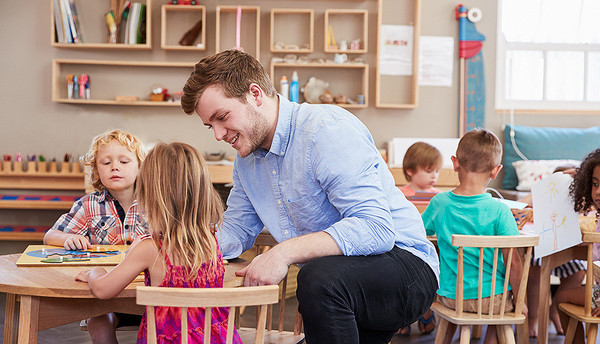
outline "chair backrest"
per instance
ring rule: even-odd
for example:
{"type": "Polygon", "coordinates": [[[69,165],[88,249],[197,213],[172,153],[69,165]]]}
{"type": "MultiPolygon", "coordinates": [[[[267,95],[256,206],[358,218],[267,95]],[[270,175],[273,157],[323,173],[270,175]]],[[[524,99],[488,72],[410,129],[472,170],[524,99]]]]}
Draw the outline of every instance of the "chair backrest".
{"type": "MultiPolygon", "coordinates": [[[[174,288],[138,286],[136,292],[136,298],[137,304],[146,306],[147,320],[147,337],[149,343],[156,343],[156,326],[154,314],[154,307],[181,307],[181,328],[183,333],[187,332],[187,316],[182,316],[188,312],[187,307],[205,307],[204,343],[210,343],[212,307],[229,307],[229,314],[226,343],[232,343],[234,324],[234,317],[239,306],[259,306],[260,314],[257,320],[255,343],[263,343],[266,320],[267,306],[278,302],[279,289],[276,285],[266,286],[231,288],[174,288]]],[[[188,343],[188,338],[184,335],[181,343],[188,343]]]]}
{"type": "MultiPolygon", "coordinates": [[[[280,284],[281,290],[281,300],[279,306],[279,315],[277,331],[279,332],[283,332],[285,316],[284,318],[286,302],[286,298],[288,287],[288,276],[286,276],[280,284]]],[[[277,241],[267,232],[263,232],[258,235],[254,244],[257,250],[256,254],[262,254],[272,247],[277,245],[277,241]]],[[[293,332],[294,335],[298,335],[301,333],[302,323],[302,318],[297,309],[296,311],[293,332]]],[[[272,331],[272,310],[273,306],[269,304],[267,315],[267,330],[272,331]]],[[[294,266],[290,267],[290,271],[295,271],[297,274],[297,270],[293,270],[294,266]]]]}
{"type": "Polygon", "coordinates": [[[597,266],[593,260],[593,243],[600,243],[600,232],[582,232],[582,241],[588,246],[587,255],[587,264],[586,279],[585,288],[584,307],[585,315],[589,317],[591,316],[592,305],[593,291],[593,286],[596,280],[594,276],[600,276],[600,267],[597,266]]]}
{"type": "Polygon", "coordinates": [[[510,277],[510,273],[513,255],[518,254],[522,254],[516,249],[521,248],[525,248],[525,258],[521,260],[522,264],[522,274],[514,311],[514,316],[520,316],[522,312],[526,290],[528,274],[533,246],[537,245],[539,240],[539,236],[527,235],[502,236],[459,235],[454,234],[452,237],[452,246],[458,246],[458,250],[456,304],[456,316],[462,317],[464,307],[463,300],[463,278],[464,274],[463,257],[463,251],[464,247],[473,247],[479,249],[478,282],[477,317],[482,318],[504,318],[505,314],[505,306],[508,295],[508,289],[510,277]],[[490,296],[489,307],[486,314],[483,313],[482,283],[485,278],[484,263],[484,249],[493,249],[493,258],[491,276],[487,276],[491,281],[491,291],[490,295],[495,295],[498,268],[501,257],[502,249],[508,249],[507,261],[505,261],[505,279],[503,287],[501,306],[500,313],[494,316],[494,298],[490,296]]]}

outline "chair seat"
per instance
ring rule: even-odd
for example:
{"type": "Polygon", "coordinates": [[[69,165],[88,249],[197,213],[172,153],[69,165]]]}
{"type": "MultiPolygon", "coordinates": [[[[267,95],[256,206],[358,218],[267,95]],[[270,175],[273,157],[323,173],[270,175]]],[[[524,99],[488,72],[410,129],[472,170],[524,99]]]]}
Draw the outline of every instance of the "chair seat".
{"type": "Polygon", "coordinates": [[[589,317],[585,315],[585,307],[568,303],[560,303],[558,308],[570,317],[575,319],[580,322],[587,323],[600,323],[600,317],[590,316],[589,317]]]}
{"type": "MultiPolygon", "coordinates": [[[[304,334],[293,335],[293,332],[285,331],[280,332],[275,330],[265,331],[264,344],[295,344],[303,342],[304,338],[304,334]]],[[[252,328],[240,328],[237,330],[243,343],[254,343],[255,338],[256,330],[252,328]]]]}
{"type": "Polygon", "coordinates": [[[525,323],[525,315],[515,316],[514,312],[505,313],[501,318],[499,314],[495,314],[491,317],[485,313],[481,317],[475,313],[463,312],[461,317],[456,317],[456,310],[448,308],[438,302],[434,302],[431,307],[434,312],[451,323],[459,325],[496,325],[519,324],[525,323]]]}

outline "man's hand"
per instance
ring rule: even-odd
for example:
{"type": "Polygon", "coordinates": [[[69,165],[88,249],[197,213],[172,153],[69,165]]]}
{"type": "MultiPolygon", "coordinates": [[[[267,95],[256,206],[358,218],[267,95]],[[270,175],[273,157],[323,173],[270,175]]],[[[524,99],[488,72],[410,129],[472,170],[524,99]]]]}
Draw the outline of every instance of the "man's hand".
{"type": "Polygon", "coordinates": [[[282,281],[286,276],[288,272],[289,266],[283,258],[283,257],[278,254],[276,247],[274,247],[263,254],[256,256],[248,266],[241,270],[236,272],[236,276],[244,276],[244,286],[275,285],[282,281]]]}
{"type": "Polygon", "coordinates": [[[87,237],[86,237],[82,235],[76,235],[78,234],[74,235],[70,235],[65,241],[64,244],[64,248],[70,250],[78,250],[91,249],[91,245],[87,237]]]}

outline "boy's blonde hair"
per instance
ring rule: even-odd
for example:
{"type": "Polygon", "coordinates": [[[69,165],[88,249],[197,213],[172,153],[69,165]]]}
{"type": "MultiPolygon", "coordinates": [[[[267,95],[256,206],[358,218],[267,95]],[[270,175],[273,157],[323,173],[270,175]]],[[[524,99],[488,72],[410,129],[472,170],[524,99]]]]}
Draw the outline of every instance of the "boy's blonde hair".
{"type": "Polygon", "coordinates": [[[419,167],[426,170],[439,169],[442,165],[443,159],[442,155],[436,147],[424,142],[416,142],[409,147],[404,156],[403,163],[403,172],[407,181],[411,181],[412,177],[406,171],[416,172],[419,167]]]}
{"type": "Polygon", "coordinates": [[[195,279],[203,262],[215,263],[217,258],[217,243],[214,235],[215,229],[222,221],[223,204],[210,179],[207,165],[199,152],[188,144],[176,142],[171,144],[158,143],[149,153],[142,165],[137,180],[136,194],[138,202],[148,218],[148,227],[161,255],[169,255],[175,264],[189,267],[187,278],[190,280],[195,279]]]}
{"type": "Polygon", "coordinates": [[[475,129],[466,133],[460,140],[457,148],[456,155],[460,167],[464,169],[468,172],[481,173],[492,171],[496,166],[500,165],[502,156],[502,148],[499,138],[492,132],[485,129],[475,129]]]}
{"type": "Polygon", "coordinates": [[[119,129],[114,129],[116,130],[108,131],[95,137],[92,142],[89,150],[82,159],[83,164],[90,167],[90,183],[96,191],[103,191],[105,187],[100,180],[97,167],[97,156],[100,145],[107,145],[113,140],[117,141],[122,145],[135,154],[137,158],[139,167],[147,154],[146,153],[141,142],[135,135],[119,129]]]}

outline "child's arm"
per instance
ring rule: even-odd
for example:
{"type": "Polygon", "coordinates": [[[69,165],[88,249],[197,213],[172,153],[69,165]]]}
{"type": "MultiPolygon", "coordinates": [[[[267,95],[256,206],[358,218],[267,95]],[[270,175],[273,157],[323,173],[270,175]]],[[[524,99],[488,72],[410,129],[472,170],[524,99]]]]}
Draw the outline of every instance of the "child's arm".
{"type": "Polygon", "coordinates": [[[143,271],[147,269],[154,264],[159,263],[156,259],[158,255],[158,251],[153,240],[143,240],[131,246],[123,261],[117,265],[114,269],[109,272],[102,268],[98,267],[91,270],[83,271],[76,276],[76,280],[90,283],[88,284],[93,294],[100,299],[110,299],[117,295],[143,271]]]}
{"type": "MultiPolygon", "coordinates": [[[[522,275],[523,265],[521,257],[517,250],[513,251],[509,280],[512,290],[515,304],[517,299],[522,275]]],[[[507,261],[509,253],[509,249],[503,249],[502,251],[505,263],[507,261]]],[[[523,307],[523,315],[527,318],[528,310],[526,305],[524,302],[523,307]]]]}
{"type": "Polygon", "coordinates": [[[46,245],[62,246],[66,249],[75,250],[91,249],[91,245],[88,238],[82,235],[76,234],[72,234],[66,233],[62,231],[54,229],[49,229],[46,233],[43,239],[43,243],[46,245]]]}

